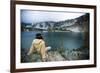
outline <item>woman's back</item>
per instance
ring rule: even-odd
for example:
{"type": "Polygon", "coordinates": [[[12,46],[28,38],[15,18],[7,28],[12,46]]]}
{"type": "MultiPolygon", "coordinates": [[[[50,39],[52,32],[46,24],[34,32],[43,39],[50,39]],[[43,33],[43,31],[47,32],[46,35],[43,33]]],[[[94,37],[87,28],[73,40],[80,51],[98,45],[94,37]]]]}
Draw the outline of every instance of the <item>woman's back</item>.
{"type": "Polygon", "coordinates": [[[41,39],[34,39],[32,43],[34,46],[34,48],[38,50],[39,52],[40,48],[42,48],[44,46],[45,49],[45,46],[43,45],[45,45],[44,41],[41,39]]]}

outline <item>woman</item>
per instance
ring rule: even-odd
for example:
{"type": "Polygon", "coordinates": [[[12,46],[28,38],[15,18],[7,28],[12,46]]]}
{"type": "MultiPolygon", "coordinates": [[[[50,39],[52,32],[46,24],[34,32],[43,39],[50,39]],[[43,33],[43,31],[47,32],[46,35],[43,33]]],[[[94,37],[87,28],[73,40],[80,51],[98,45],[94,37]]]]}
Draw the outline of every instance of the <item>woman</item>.
{"type": "Polygon", "coordinates": [[[28,53],[28,55],[30,55],[34,52],[35,48],[39,53],[40,51],[40,54],[42,58],[43,61],[47,60],[46,59],[46,52],[45,43],[43,39],[43,38],[39,32],[38,34],[37,32],[36,37],[33,41],[30,49],[28,53]]]}

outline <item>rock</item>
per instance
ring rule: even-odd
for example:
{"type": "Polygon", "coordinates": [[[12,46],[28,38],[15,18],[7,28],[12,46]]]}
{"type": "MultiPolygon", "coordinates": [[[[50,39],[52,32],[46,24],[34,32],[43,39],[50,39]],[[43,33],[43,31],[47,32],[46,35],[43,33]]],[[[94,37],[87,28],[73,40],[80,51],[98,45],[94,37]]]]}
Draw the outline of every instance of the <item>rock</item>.
{"type": "MultiPolygon", "coordinates": [[[[43,62],[43,61],[40,54],[36,52],[35,52],[30,56],[27,55],[28,50],[26,49],[22,49],[21,54],[21,61],[22,63],[33,62],[43,62]]],[[[47,62],[54,61],[65,61],[66,59],[57,51],[48,51],[47,54],[46,60],[47,62]]]]}
{"type": "Polygon", "coordinates": [[[64,56],[65,54],[65,59],[72,60],[82,60],[89,59],[88,55],[89,57],[89,54],[87,50],[86,51],[82,50],[75,49],[77,50],[66,50],[64,56]]]}
{"type": "Polygon", "coordinates": [[[65,60],[64,57],[62,57],[60,53],[56,51],[51,51],[47,53],[48,57],[47,55],[47,61],[64,61],[65,60]]]}

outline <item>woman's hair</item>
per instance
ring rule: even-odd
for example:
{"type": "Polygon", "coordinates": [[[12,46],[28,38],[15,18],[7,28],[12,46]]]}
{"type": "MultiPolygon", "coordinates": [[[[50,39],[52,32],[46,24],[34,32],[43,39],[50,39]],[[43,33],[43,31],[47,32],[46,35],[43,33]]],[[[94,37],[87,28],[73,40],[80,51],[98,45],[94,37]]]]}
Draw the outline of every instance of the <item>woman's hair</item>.
{"type": "Polygon", "coordinates": [[[36,34],[36,39],[43,39],[42,35],[39,33],[36,34]]]}

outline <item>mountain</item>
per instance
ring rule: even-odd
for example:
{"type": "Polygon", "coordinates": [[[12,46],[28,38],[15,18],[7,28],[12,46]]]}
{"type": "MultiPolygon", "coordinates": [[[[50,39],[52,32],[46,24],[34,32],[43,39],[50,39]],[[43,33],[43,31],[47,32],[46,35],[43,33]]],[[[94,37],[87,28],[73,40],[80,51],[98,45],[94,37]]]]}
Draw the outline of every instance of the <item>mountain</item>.
{"type": "Polygon", "coordinates": [[[41,22],[34,24],[33,25],[34,28],[45,28],[45,29],[50,27],[53,28],[53,27],[56,28],[62,27],[63,28],[64,27],[73,25],[76,21],[77,20],[71,19],[73,20],[68,20],[56,22],[51,21],[41,22]]]}
{"type": "Polygon", "coordinates": [[[47,22],[41,22],[33,24],[33,28],[39,29],[43,29],[47,30],[49,28],[53,28],[55,23],[57,22],[49,21],[45,21],[47,22]]]}
{"type": "Polygon", "coordinates": [[[73,24],[75,25],[68,26],[67,29],[72,31],[75,32],[88,32],[89,30],[89,14],[87,12],[86,14],[75,19],[76,20],[78,20],[73,24]]]}
{"type": "Polygon", "coordinates": [[[89,28],[88,30],[89,26],[89,14],[87,13],[77,18],[68,20],[60,21],[56,22],[52,21],[48,21],[35,23],[32,23],[32,27],[31,30],[35,30],[48,31],[66,31],[79,32],[88,32],[89,28]]]}

